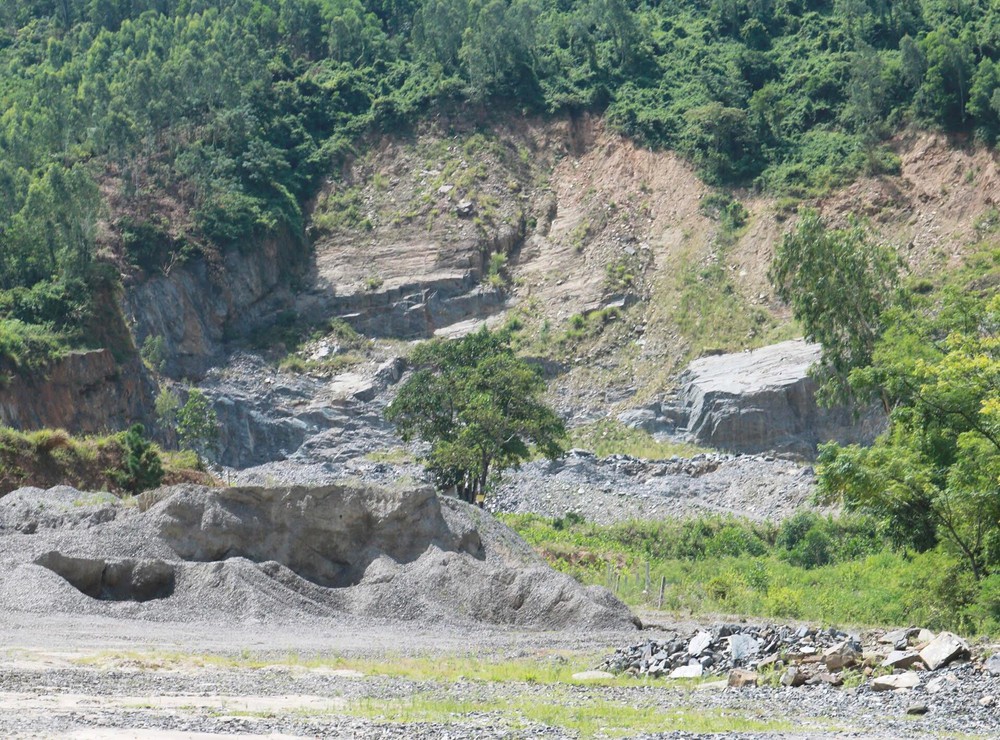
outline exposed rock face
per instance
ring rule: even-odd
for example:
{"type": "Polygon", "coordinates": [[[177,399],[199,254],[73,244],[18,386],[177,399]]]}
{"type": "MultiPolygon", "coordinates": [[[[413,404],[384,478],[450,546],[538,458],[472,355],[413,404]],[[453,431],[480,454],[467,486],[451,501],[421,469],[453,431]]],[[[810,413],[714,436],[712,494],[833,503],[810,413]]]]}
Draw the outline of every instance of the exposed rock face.
{"type": "Polygon", "coordinates": [[[438,330],[471,319],[484,318],[506,307],[506,297],[502,292],[480,284],[490,254],[515,254],[525,237],[525,223],[502,226],[492,235],[465,236],[449,233],[437,234],[434,240],[424,235],[404,243],[391,243],[380,249],[361,249],[358,245],[320,244],[311,288],[296,299],[296,311],[314,320],[335,316],[344,319],[358,332],[371,336],[409,339],[430,337],[438,330]],[[385,283],[376,289],[360,288],[344,278],[363,270],[375,271],[385,283]]]}
{"type": "Polygon", "coordinates": [[[587,588],[548,567],[524,542],[486,513],[456,500],[438,497],[430,488],[399,490],[333,485],[319,488],[208,488],[183,485],[146,494],[141,509],[131,508],[70,489],[19,489],[0,500],[0,599],[7,609],[36,613],[69,612],[159,620],[197,621],[286,620],[307,616],[366,620],[425,620],[519,625],[542,628],[622,628],[637,624],[633,615],[604,588],[587,588]]]}
{"type": "Polygon", "coordinates": [[[93,433],[112,428],[122,428],[150,414],[155,387],[137,358],[119,366],[110,350],[72,351],[46,368],[44,372],[26,376],[15,375],[6,386],[0,387],[0,423],[19,429],[62,428],[83,433],[93,433]]]}
{"type": "Polygon", "coordinates": [[[818,443],[833,440],[843,443],[870,441],[883,426],[883,416],[872,410],[856,420],[846,406],[829,409],[820,408],[815,401],[816,384],[807,371],[820,357],[820,346],[800,340],[791,340],[750,352],[706,357],[692,362],[682,376],[681,404],[688,414],[686,433],[695,442],[734,452],[755,453],[770,451],[807,457],[814,455],[818,443]]]}
{"type": "Polygon", "coordinates": [[[401,370],[391,362],[372,373],[348,372],[329,379],[278,372],[259,357],[246,353],[233,354],[224,370],[211,370],[201,387],[212,401],[220,423],[219,462],[229,466],[244,468],[289,458],[304,459],[319,463],[335,458],[341,461],[362,457],[373,450],[387,448],[399,443],[392,426],[382,418],[383,399],[373,402],[375,396],[399,379],[401,370]]]}
{"type": "Polygon", "coordinates": [[[221,279],[203,259],[173,269],[169,275],[158,275],[127,291],[123,299],[123,312],[129,320],[138,347],[149,337],[163,337],[166,357],[164,372],[171,377],[200,377],[217,359],[225,338],[239,336],[273,318],[276,312],[291,305],[291,296],[285,284],[287,277],[305,266],[306,251],[293,235],[281,235],[240,249],[234,248],[225,252],[221,279]]]}

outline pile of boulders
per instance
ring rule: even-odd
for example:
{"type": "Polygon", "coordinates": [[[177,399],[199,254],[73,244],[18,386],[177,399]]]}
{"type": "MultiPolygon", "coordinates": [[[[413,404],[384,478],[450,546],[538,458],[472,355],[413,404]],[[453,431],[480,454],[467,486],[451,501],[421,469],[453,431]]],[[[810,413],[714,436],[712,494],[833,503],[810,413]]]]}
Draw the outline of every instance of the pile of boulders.
{"type": "MultiPolygon", "coordinates": [[[[882,633],[874,632],[864,637],[834,629],[816,629],[805,626],[720,624],[710,628],[634,644],[618,650],[599,666],[600,670],[615,674],[676,678],[701,678],[707,676],[727,676],[730,687],[757,686],[762,671],[777,675],[781,685],[789,687],[823,684],[838,686],[843,685],[845,669],[854,669],[867,680],[872,691],[882,691],[914,687],[921,684],[920,672],[935,671],[956,661],[969,660],[972,656],[968,642],[949,632],[935,634],[925,629],[911,628],[882,633]]],[[[1000,654],[982,663],[982,670],[994,676],[1000,675],[1000,654]]]]}

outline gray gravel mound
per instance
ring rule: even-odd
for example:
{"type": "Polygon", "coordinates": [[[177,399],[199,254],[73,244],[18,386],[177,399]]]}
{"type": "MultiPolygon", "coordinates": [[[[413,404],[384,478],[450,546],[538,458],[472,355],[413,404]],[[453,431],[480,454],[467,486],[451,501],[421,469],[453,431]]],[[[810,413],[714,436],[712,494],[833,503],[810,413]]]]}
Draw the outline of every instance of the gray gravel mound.
{"type": "Polygon", "coordinates": [[[161,489],[137,507],[63,487],[46,491],[24,488],[0,500],[0,601],[10,610],[42,614],[74,613],[159,621],[289,621],[304,616],[382,621],[414,620],[485,623],[548,629],[620,629],[637,623],[626,607],[603,589],[586,588],[550,568],[514,533],[477,508],[435,494],[432,489],[393,490],[351,485],[332,485],[315,488],[207,488],[187,485],[161,489]]]}

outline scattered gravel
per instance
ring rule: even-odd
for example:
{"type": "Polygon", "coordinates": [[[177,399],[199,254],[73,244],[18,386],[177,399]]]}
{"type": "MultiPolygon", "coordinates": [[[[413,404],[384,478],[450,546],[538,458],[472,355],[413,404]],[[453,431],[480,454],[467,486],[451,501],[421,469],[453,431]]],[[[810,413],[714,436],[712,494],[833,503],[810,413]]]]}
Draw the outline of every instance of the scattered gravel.
{"type": "Polygon", "coordinates": [[[812,468],[775,457],[711,453],[659,461],[642,460],[622,455],[599,458],[585,451],[572,450],[561,460],[533,462],[507,474],[504,483],[487,501],[487,508],[493,512],[534,513],[549,517],[560,517],[569,512],[578,513],[590,522],[607,523],[631,519],[658,519],[712,513],[722,513],[776,521],[809,504],[815,481],[812,468]]]}

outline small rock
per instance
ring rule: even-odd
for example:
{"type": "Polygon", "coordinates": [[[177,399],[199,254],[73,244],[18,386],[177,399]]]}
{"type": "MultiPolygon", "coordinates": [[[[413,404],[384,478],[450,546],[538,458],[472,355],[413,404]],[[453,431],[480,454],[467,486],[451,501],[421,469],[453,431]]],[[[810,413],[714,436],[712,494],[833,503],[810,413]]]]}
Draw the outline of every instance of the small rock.
{"type": "Polygon", "coordinates": [[[914,688],[920,684],[918,673],[909,671],[901,674],[883,676],[873,679],[870,685],[873,692],[886,691],[900,689],[910,689],[914,688]]]}
{"type": "Polygon", "coordinates": [[[996,698],[990,695],[987,695],[982,697],[979,701],[980,705],[987,708],[992,707],[996,704],[996,698]]]}
{"type": "Polygon", "coordinates": [[[823,652],[823,662],[829,671],[838,671],[856,664],[861,656],[854,648],[850,641],[844,640],[823,652]]]}
{"type": "Polygon", "coordinates": [[[821,682],[826,683],[837,688],[843,684],[843,677],[839,674],[835,674],[827,672],[821,672],[815,676],[821,682]]]}
{"type": "Polygon", "coordinates": [[[881,636],[878,640],[879,643],[884,644],[896,645],[901,640],[906,641],[912,636],[918,635],[919,630],[916,628],[906,628],[889,632],[881,636]]]}
{"type": "Polygon", "coordinates": [[[787,669],[780,679],[781,684],[788,687],[795,687],[803,685],[808,679],[807,673],[794,666],[787,669]]]}
{"type": "Polygon", "coordinates": [[[724,680],[711,681],[700,683],[695,686],[696,689],[701,690],[718,690],[727,688],[729,684],[727,680],[723,679],[724,680]]]}
{"type": "Polygon", "coordinates": [[[693,665],[681,666],[675,669],[669,674],[669,678],[700,678],[703,674],[703,667],[699,664],[693,665]]]}
{"type": "Polygon", "coordinates": [[[994,655],[985,661],[983,668],[990,675],[995,677],[1000,675],[1000,653],[994,655]]]}
{"type": "Polygon", "coordinates": [[[900,668],[904,669],[912,666],[916,663],[920,661],[920,655],[914,651],[905,651],[893,650],[880,665],[883,667],[900,668]]]}
{"type": "Polygon", "coordinates": [[[749,658],[758,654],[760,649],[760,644],[758,640],[750,635],[740,634],[734,634],[726,638],[729,642],[730,656],[734,662],[747,660],[749,658]]]}
{"type": "Polygon", "coordinates": [[[754,687],[758,686],[758,674],[752,671],[741,669],[734,669],[729,673],[728,680],[728,686],[735,688],[742,688],[747,686],[754,687]]]}
{"type": "Polygon", "coordinates": [[[906,711],[906,715],[921,715],[925,714],[929,711],[927,705],[919,703],[915,703],[907,706],[906,711]]]}
{"type": "Polygon", "coordinates": [[[935,694],[941,691],[947,683],[955,683],[959,680],[952,674],[949,673],[945,675],[936,677],[927,683],[926,688],[927,693],[931,694],[935,694]]]}
{"type": "Polygon", "coordinates": [[[712,645],[712,635],[707,632],[698,632],[690,641],[688,647],[688,653],[692,656],[696,656],[712,645]]]}

